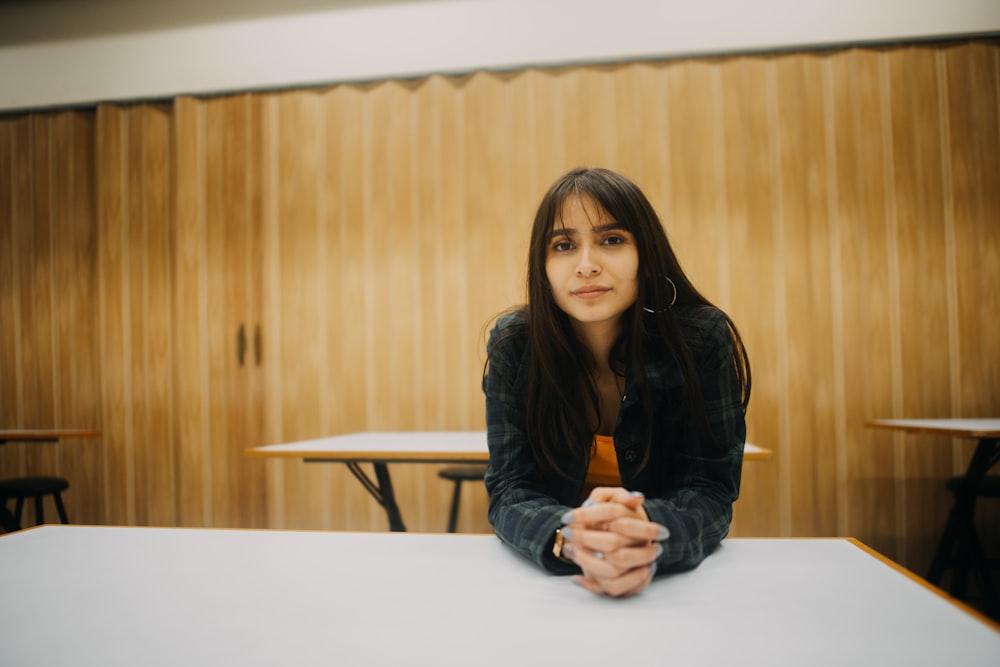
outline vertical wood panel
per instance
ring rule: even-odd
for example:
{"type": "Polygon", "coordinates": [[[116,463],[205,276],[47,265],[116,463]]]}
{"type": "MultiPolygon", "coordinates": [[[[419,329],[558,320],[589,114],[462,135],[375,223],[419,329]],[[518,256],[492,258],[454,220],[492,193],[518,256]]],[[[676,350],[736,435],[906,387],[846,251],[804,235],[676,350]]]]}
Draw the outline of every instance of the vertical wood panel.
{"type": "Polygon", "coordinates": [[[206,284],[207,312],[206,331],[208,383],[208,465],[213,521],[216,526],[229,526],[237,510],[230,477],[231,449],[241,434],[229,407],[241,398],[237,383],[246,378],[247,324],[240,261],[246,239],[240,232],[239,211],[243,203],[240,180],[234,171],[246,165],[237,162],[241,145],[234,143],[243,121],[229,97],[204,102],[204,144],[205,212],[204,261],[207,273],[206,284]],[[238,346],[244,345],[242,364],[238,358],[238,346]],[[238,338],[242,327],[242,341],[238,338]]]}
{"type": "Polygon", "coordinates": [[[265,411],[266,385],[266,368],[276,362],[265,352],[266,340],[274,332],[265,311],[264,216],[266,177],[265,146],[266,138],[265,127],[266,117],[261,96],[245,94],[238,99],[246,119],[239,141],[245,142],[245,164],[243,168],[244,206],[241,229],[247,240],[242,261],[242,283],[246,285],[245,307],[252,366],[243,384],[243,394],[250,411],[234,406],[240,420],[242,435],[238,442],[229,444],[236,481],[236,504],[239,509],[237,526],[260,528],[268,527],[269,490],[267,468],[244,456],[244,448],[270,443],[265,434],[267,420],[265,411]]]}
{"type": "MultiPolygon", "coordinates": [[[[324,412],[321,373],[316,358],[329,358],[328,352],[318,350],[325,336],[324,322],[331,314],[322,315],[324,294],[331,277],[324,270],[326,248],[317,242],[327,225],[319,219],[323,157],[320,153],[324,128],[319,96],[310,92],[291,92],[279,96],[275,112],[274,192],[276,217],[273,221],[278,294],[277,311],[267,313],[267,323],[277,340],[277,386],[281,405],[280,436],[285,441],[319,436],[317,416],[324,412]]],[[[289,526],[329,525],[331,506],[327,466],[299,466],[285,467],[286,521],[289,526]]]]}
{"type": "MultiPolygon", "coordinates": [[[[896,220],[896,261],[899,267],[900,322],[905,324],[900,335],[902,415],[931,415],[950,414],[949,339],[946,289],[943,187],[942,181],[937,71],[932,50],[920,47],[896,50],[888,55],[888,83],[892,106],[892,141],[896,220]]],[[[951,467],[951,452],[925,437],[906,438],[903,450],[903,469],[897,472],[903,483],[907,511],[896,531],[909,536],[907,548],[922,556],[931,553],[947,514],[949,495],[942,487],[942,473],[951,467]]]]}
{"type": "Polygon", "coordinates": [[[721,74],[723,139],[725,147],[725,168],[727,228],[732,254],[731,315],[741,331],[752,364],[753,382],[751,401],[747,417],[748,440],[776,451],[775,459],[766,465],[745,465],[740,499],[736,507],[734,533],[740,535],[787,534],[787,508],[781,484],[781,472],[787,465],[790,444],[781,439],[781,378],[778,374],[780,347],[773,342],[780,339],[775,298],[775,268],[779,254],[773,229],[775,173],[772,169],[772,134],[778,130],[771,124],[767,82],[768,62],[760,57],[742,57],[728,62],[721,74]]]}
{"type": "MultiPolygon", "coordinates": [[[[615,74],[614,117],[617,121],[608,129],[615,134],[613,141],[616,148],[618,168],[640,186],[661,217],[665,217],[668,188],[666,184],[671,175],[667,150],[669,142],[669,111],[666,100],[667,92],[664,77],[669,67],[661,63],[635,63],[623,67],[615,74]]],[[[670,233],[673,220],[665,219],[664,223],[670,233]]]]}
{"type": "Polygon", "coordinates": [[[211,500],[211,466],[207,455],[211,442],[207,404],[209,400],[206,327],[208,318],[206,265],[204,261],[205,211],[204,127],[204,104],[188,96],[175,99],[173,158],[176,170],[174,203],[174,342],[176,354],[174,377],[174,400],[176,408],[175,453],[179,494],[176,499],[178,524],[182,526],[213,526],[213,506],[211,500]]]}
{"type": "Polygon", "coordinates": [[[130,340],[125,331],[128,318],[126,295],[129,282],[128,254],[129,242],[126,223],[128,195],[126,177],[129,167],[126,159],[128,111],[112,105],[102,105],[97,108],[95,169],[99,179],[97,198],[97,214],[99,309],[100,352],[102,368],[102,424],[104,429],[102,440],[104,495],[107,509],[106,521],[113,525],[135,525],[137,520],[134,503],[134,469],[132,417],[133,405],[127,362],[131,352],[130,340]]]}
{"type": "Polygon", "coordinates": [[[136,486],[143,491],[137,495],[138,522],[151,525],[174,525],[176,517],[174,460],[172,431],[175,423],[172,398],[172,371],[171,306],[173,289],[172,258],[172,169],[170,151],[172,118],[167,107],[144,105],[135,110],[137,122],[130,125],[130,144],[137,152],[129,170],[140,179],[141,198],[131,197],[130,236],[135,242],[130,249],[134,260],[131,264],[136,280],[132,282],[132,294],[133,386],[137,408],[135,417],[136,486]]]}
{"type": "Polygon", "coordinates": [[[720,216],[715,174],[723,170],[718,149],[721,132],[714,109],[720,106],[711,77],[717,66],[713,62],[671,63],[666,70],[667,131],[669,138],[669,199],[661,212],[672,244],[682,265],[696,287],[711,300],[717,300],[719,291],[718,277],[719,243],[717,228],[720,216]]]}
{"type": "Polygon", "coordinates": [[[896,551],[893,438],[871,432],[863,427],[865,419],[893,413],[888,324],[889,292],[886,260],[888,237],[885,165],[887,158],[881,138],[887,129],[882,122],[879,52],[854,50],[836,54],[832,59],[833,124],[835,128],[836,206],[841,242],[842,311],[841,326],[844,333],[844,383],[847,388],[845,412],[846,483],[846,524],[850,530],[864,529],[872,546],[883,552],[896,551]]]}
{"type": "MultiPolygon", "coordinates": [[[[21,296],[19,275],[17,265],[20,253],[16,244],[18,223],[15,214],[15,177],[21,171],[15,168],[15,156],[18,139],[24,119],[12,116],[0,117],[0,319],[5,325],[0,328],[0,423],[19,426],[20,402],[19,397],[20,358],[17,334],[20,330],[19,303],[21,296]]],[[[18,448],[0,445],[0,469],[7,474],[22,474],[18,448]]]]}
{"type": "Polygon", "coordinates": [[[950,169],[952,220],[955,243],[955,298],[959,318],[957,406],[962,415],[1000,414],[1000,367],[995,363],[1000,356],[1000,336],[994,335],[996,319],[990,315],[1000,310],[1000,229],[996,214],[1000,207],[1000,123],[1000,68],[997,48],[984,44],[973,44],[963,48],[955,47],[939,51],[946,87],[944,101],[948,123],[946,130],[948,153],[944,158],[950,169]]]}
{"type": "Polygon", "coordinates": [[[791,441],[805,444],[789,454],[791,472],[790,476],[791,530],[793,534],[836,534],[836,504],[829,501],[835,494],[836,468],[833,415],[834,409],[832,354],[816,354],[816,349],[832,351],[832,326],[829,242],[830,238],[825,171],[827,165],[825,134],[826,120],[821,86],[823,76],[818,58],[783,56],[777,60],[777,110],[780,193],[779,207],[783,237],[777,240],[783,247],[786,323],[784,338],[809,342],[805,345],[790,346],[787,351],[786,405],[792,395],[810,395],[813,410],[789,414],[791,441]]]}
{"type": "Polygon", "coordinates": [[[614,134],[612,130],[617,123],[616,117],[614,68],[601,66],[567,68],[561,72],[557,80],[558,118],[559,136],[563,145],[564,171],[577,166],[591,167],[617,164],[617,146],[613,140],[614,134]]]}
{"type": "MultiPolygon", "coordinates": [[[[5,118],[0,129],[0,319],[4,324],[0,339],[0,421],[8,427],[42,428],[56,426],[98,428],[100,422],[96,407],[99,390],[93,332],[96,325],[90,315],[95,296],[91,162],[94,130],[83,113],[61,112],[5,118]]],[[[58,445],[14,443],[0,447],[0,470],[7,475],[40,474],[66,475],[72,482],[64,496],[72,519],[92,522],[104,519],[93,488],[97,481],[99,442],[83,439],[58,445]]],[[[56,516],[53,502],[45,500],[47,519],[56,516]]]]}
{"type": "MultiPolygon", "coordinates": [[[[56,228],[53,270],[55,293],[55,371],[59,378],[56,423],[64,427],[100,429],[100,368],[98,352],[98,328],[93,306],[97,300],[96,259],[96,241],[93,199],[95,184],[93,169],[94,127],[92,114],[73,111],[57,114],[53,120],[54,181],[57,185],[53,217],[56,228]]],[[[79,523],[98,523],[104,521],[100,469],[102,446],[100,439],[67,440],[59,445],[62,473],[70,482],[70,490],[63,495],[70,519],[79,523]]],[[[56,517],[46,509],[46,516],[56,517]]]]}
{"type": "MultiPolygon", "coordinates": [[[[24,321],[22,301],[31,299],[34,291],[33,286],[23,284],[23,264],[31,261],[32,217],[26,212],[33,190],[29,142],[31,123],[31,115],[18,118],[4,118],[5,136],[3,195],[5,195],[3,213],[5,222],[3,256],[4,290],[3,312],[4,322],[9,322],[0,334],[4,343],[4,362],[3,411],[5,419],[19,427],[25,427],[31,423],[25,413],[25,379],[28,372],[25,362],[26,357],[23,347],[23,334],[29,323],[24,321]]],[[[3,446],[2,450],[4,469],[18,475],[25,474],[26,454],[24,447],[3,446]]]]}
{"type": "Polygon", "coordinates": [[[261,268],[257,263],[261,254],[260,171],[261,122],[257,98],[244,94],[204,102],[205,235],[203,239],[207,297],[207,378],[210,395],[209,418],[211,475],[210,486],[217,525],[239,527],[263,527],[266,502],[265,469],[244,457],[243,449],[261,443],[262,417],[259,404],[263,356],[258,361],[256,337],[271,335],[261,317],[261,268]]]}
{"type": "MultiPolygon", "coordinates": [[[[27,363],[22,367],[24,374],[24,412],[29,424],[55,424],[57,408],[55,401],[57,396],[54,360],[54,303],[53,246],[55,242],[53,215],[53,164],[57,158],[52,153],[50,124],[44,116],[36,115],[31,118],[27,163],[23,168],[31,174],[30,196],[24,199],[24,215],[31,221],[25,237],[29,244],[28,251],[20,265],[22,286],[30,286],[28,294],[20,302],[22,323],[27,324],[21,331],[21,348],[27,363]]],[[[49,474],[61,475],[59,449],[54,447],[25,447],[27,467],[45,471],[49,474]]]]}
{"type": "MultiPolygon", "coordinates": [[[[319,369],[327,397],[323,409],[322,434],[338,434],[365,430],[367,415],[367,386],[370,379],[365,372],[369,344],[364,325],[365,291],[365,257],[363,251],[364,190],[363,153],[363,91],[355,87],[342,86],[329,91],[322,99],[323,133],[322,217],[326,228],[324,250],[326,259],[321,274],[325,287],[322,308],[327,313],[322,345],[326,350],[328,366],[319,369]]],[[[350,530],[370,530],[378,519],[375,503],[342,465],[323,466],[319,489],[328,512],[327,526],[350,530]]]]}
{"type": "MultiPolygon", "coordinates": [[[[958,357],[952,360],[953,392],[952,401],[958,415],[1000,414],[1000,336],[995,335],[995,314],[1000,307],[1000,226],[997,222],[1000,209],[1000,94],[1000,49],[976,43],[963,47],[943,49],[937,52],[939,76],[945,83],[942,100],[948,125],[945,129],[946,154],[943,161],[949,168],[951,217],[953,241],[953,292],[949,294],[950,313],[958,332],[954,346],[958,357]]],[[[1000,554],[1000,503],[985,500],[977,508],[977,522],[986,554],[1000,554]]],[[[961,473],[969,461],[974,443],[966,442],[955,448],[952,473],[961,473]]]]}

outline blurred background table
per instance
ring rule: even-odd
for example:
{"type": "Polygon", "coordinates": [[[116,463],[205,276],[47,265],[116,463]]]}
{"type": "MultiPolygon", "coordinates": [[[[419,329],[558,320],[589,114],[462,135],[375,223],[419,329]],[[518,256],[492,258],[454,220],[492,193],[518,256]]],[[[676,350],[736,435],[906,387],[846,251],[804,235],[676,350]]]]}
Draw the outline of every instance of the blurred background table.
{"type": "Polygon", "coordinates": [[[963,600],[966,595],[966,579],[969,572],[973,573],[985,608],[990,615],[1000,618],[1000,605],[993,587],[991,562],[984,554],[974,521],[976,500],[982,489],[986,488],[987,473],[1000,459],[1000,419],[987,418],[979,419],[956,418],[952,419],[876,419],[865,422],[868,427],[895,430],[912,434],[938,435],[961,439],[975,439],[978,443],[964,475],[949,481],[949,486],[955,497],[949,516],[937,546],[926,578],[931,584],[940,585],[945,572],[951,566],[954,570],[950,589],[953,596],[963,600]]]}
{"type": "MultiPolygon", "coordinates": [[[[249,448],[244,451],[248,456],[298,458],[306,462],[342,462],[386,512],[390,530],[399,532],[406,531],[394,494],[388,463],[483,464],[483,472],[489,457],[486,430],[478,431],[435,431],[361,432],[302,441],[249,448]],[[372,463],[375,475],[374,480],[359,466],[364,463],[372,463]]],[[[770,450],[746,443],[743,460],[753,461],[770,459],[773,454],[770,450]]]]}

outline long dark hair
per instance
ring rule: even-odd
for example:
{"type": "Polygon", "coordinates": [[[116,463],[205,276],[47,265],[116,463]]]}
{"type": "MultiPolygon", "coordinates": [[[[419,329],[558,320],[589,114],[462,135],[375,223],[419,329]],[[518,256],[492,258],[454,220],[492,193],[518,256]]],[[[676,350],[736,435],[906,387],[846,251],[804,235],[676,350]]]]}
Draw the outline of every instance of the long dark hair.
{"type": "MultiPolygon", "coordinates": [[[[568,477],[567,461],[589,460],[593,431],[593,414],[600,422],[600,401],[592,373],[595,361],[573,332],[567,315],[556,305],[546,273],[546,260],[551,233],[566,197],[587,194],[635,238],[639,267],[637,301],[623,313],[621,333],[611,350],[610,366],[617,375],[624,376],[627,363],[638,372],[639,390],[647,418],[647,437],[651,437],[653,409],[645,363],[648,350],[665,350],[680,366],[684,376],[684,405],[706,436],[712,438],[695,364],[681,329],[678,311],[701,306],[719,309],[699,293],[682,270],[657,214],[641,190],[632,181],[611,170],[576,168],[558,179],[543,197],[535,216],[529,244],[527,289],[529,301],[524,307],[529,349],[526,406],[526,426],[529,443],[540,466],[546,473],[568,477]]],[[[740,386],[744,411],[749,401],[751,374],[745,347],[733,321],[725,314],[733,342],[733,360],[740,386]]]]}

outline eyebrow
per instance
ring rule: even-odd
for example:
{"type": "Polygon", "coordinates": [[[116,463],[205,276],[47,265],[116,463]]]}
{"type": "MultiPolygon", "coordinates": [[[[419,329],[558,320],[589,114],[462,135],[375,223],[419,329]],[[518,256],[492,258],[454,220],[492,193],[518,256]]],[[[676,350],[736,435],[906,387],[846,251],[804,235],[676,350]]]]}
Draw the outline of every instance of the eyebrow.
{"type": "MultiPolygon", "coordinates": [[[[616,221],[609,223],[592,227],[593,232],[598,234],[616,230],[625,230],[624,226],[616,221]]],[[[550,240],[558,236],[565,237],[571,237],[577,235],[576,229],[567,229],[566,227],[556,228],[554,226],[549,235],[550,240]]]]}

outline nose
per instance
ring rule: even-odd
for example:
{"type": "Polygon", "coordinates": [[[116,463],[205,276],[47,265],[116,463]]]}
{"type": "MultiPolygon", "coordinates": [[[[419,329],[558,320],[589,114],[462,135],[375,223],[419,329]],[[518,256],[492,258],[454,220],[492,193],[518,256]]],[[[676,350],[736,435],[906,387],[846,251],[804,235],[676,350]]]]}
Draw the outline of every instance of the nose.
{"type": "Polygon", "coordinates": [[[583,246],[581,250],[579,264],[578,262],[577,273],[580,276],[588,276],[595,275],[600,273],[600,267],[592,249],[587,246],[583,246]]]}

